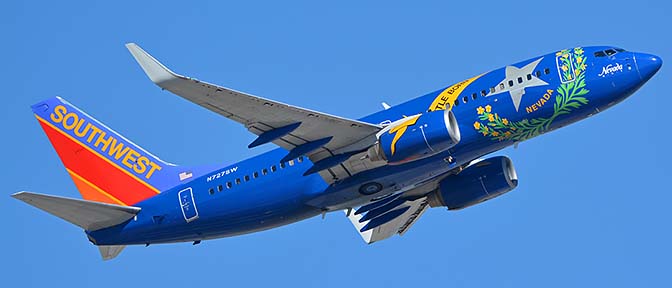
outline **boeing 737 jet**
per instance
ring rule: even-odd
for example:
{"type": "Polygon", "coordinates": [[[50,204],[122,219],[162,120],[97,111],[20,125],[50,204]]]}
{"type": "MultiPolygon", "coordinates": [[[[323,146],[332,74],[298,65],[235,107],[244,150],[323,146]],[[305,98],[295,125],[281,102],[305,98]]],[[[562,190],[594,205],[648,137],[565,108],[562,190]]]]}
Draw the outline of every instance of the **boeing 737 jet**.
{"type": "Polygon", "coordinates": [[[406,233],[428,208],[437,206],[456,211],[494,198],[517,188],[518,176],[511,160],[505,156],[487,157],[491,153],[599,113],[629,97],[660,69],[663,61],[657,56],[610,47],[579,47],[556,51],[478,75],[393,107],[384,103],[384,109],[359,119],[349,119],[282,103],[180,75],[171,71],[137,45],[130,42],[127,48],[151,81],[160,87],[242,125],[257,137],[248,148],[272,143],[280,148],[231,165],[183,166],[164,161],[114,131],[62,98],[54,97],[33,105],[32,110],[83,198],[75,199],[20,191],[12,196],[82,228],[91,243],[97,245],[104,260],[116,257],[126,245],[144,245],[179,242],[193,243],[270,229],[337,210],[348,218],[366,243],[371,243],[406,233]]]}

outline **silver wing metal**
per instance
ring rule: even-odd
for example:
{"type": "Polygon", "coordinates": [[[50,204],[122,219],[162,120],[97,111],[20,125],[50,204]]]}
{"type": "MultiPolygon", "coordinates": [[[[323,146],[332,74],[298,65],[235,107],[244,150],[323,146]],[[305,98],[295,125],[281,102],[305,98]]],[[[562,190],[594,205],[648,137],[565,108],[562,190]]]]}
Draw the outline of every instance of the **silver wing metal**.
{"type": "MultiPolygon", "coordinates": [[[[129,42],[126,46],[147,75],[155,84],[207,109],[233,120],[243,125],[251,132],[257,135],[261,135],[272,130],[290,126],[300,123],[298,127],[278,138],[273,139],[273,143],[290,151],[300,145],[332,137],[324,146],[305,154],[314,162],[345,152],[358,151],[375,143],[375,134],[382,128],[377,125],[327,114],[259,97],[224,87],[204,82],[174,73],[163,65],[137,45],[129,42]]],[[[347,169],[346,165],[341,165],[341,169],[347,169]]],[[[331,172],[332,176],[339,173],[331,172]]]]}
{"type": "Polygon", "coordinates": [[[357,215],[352,211],[345,210],[346,215],[357,230],[364,241],[369,244],[386,239],[396,234],[403,236],[428,208],[426,196],[418,199],[410,201],[407,201],[389,213],[393,213],[394,210],[405,209],[405,212],[388,222],[374,228],[362,231],[373,219],[368,221],[360,222],[360,219],[364,217],[364,214],[359,214],[357,215]]]}
{"type": "Polygon", "coordinates": [[[436,189],[438,180],[434,179],[411,189],[399,192],[362,206],[355,210],[351,209],[344,210],[346,215],[358,232],[364,241],[368,244],[387,239],[397,234],[403,236],[417,221],[429,207],[428,194],[436,189]]]}

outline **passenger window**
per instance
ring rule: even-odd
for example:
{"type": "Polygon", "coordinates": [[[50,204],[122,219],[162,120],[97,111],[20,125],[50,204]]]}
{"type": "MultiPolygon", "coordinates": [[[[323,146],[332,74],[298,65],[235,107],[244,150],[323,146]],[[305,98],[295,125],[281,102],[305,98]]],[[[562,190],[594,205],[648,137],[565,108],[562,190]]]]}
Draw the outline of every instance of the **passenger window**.
{"type": "Polygon", "coordinates": [[[285,168],[286,166],[284,162],[280,163],[280,168],[285,168]]]}
{"type": "Polygon", "coordinates": [[[212,195],[214,194],[214,189],[212,188],[209,189],[209,194],[212,195]]]}
{"type": "Polygon", "coordinates": [[[482,90],[481,92],[481,96],[486,96],[487,94],[485,90],[482,90]]]}
{"type": "Polygon", "coordinates": [[[301,163],[303,162],[303,156],[299,156],[297,159],[298,162],[301,163]]]}
{"type": "Polygon", "coordinates": [[[544,74],[548,75],[549,73],[550,75],[550,69],[549,68],[545,68],[544,70],[544,74]]]}
{"type": "Polygon", "coordinates": [[[222,185],[218,185],[217,187],[217,191],[220,192],[223,190],[223,186],[222,185]]]}
{"type": "Polygon", "coordinates": [[[514,85],[514,81],[512,80],[510,80],[508,81],[509,87],[512,87],[514,85]]]}
{"type": "Polygon", "coordinates": [[[518,77],[517,81],[518,81],[519,84],[523,82],[523,78],[522,77],[518,77]]]}
{"type": "Polygon", "coordinates": [[[532,75],[531,74],[527,74],[527,80],[531,80],[532,79],[532,75]]]}
{"type": "Polygon", "coordinates": [[[505,88],[505,87],[504,83],[500,83],[499,88],[500,90],[504,90],[505,88]]]}
{"type": "Polygon", "coordinates": [[[272,172],[276,172],[277,170],[277,168],[274,164],[272,167],[271,165],[271,170],[272,172]]]}
{"type": "Polygon", "coordinates": [[[490,89],[490,93],[495,93],[495,87],[491,87],[490,89]]]}
{"type": "Polygon", "coordinates": [[[624,52],[627,50],[620,48],[613,48],[618,52],[624,52]]]}
{"type": "Polygon", "coordinates": [[[264,168],[262,170],[262,175],[267,175],[268,173],[268,169],[264,168]]]}
{"type": "Polygon", "coordinates": [[[459,99],[456,99],[453,105],[456,106],[458,106],[460,102],[459,99]]]}
{"type": "Polygon", "coordinates": [[[294,160],[289,160],[288,163],[290,166],[294,166],[294,160]]]}
{"type": "Polygon", "coordinates": [[[474,101],[477,97],[477,93],[473,93],[472,96],[472,98],[474,101]]]}
{"type": "Polygon", "coordinates": [[[226,185],[227,189],[233,188],[232,187],[232,182],[227,182],[226,185]]]}
{"type": "Polygon", "coordinates": [[[259,174],[259,173],[255,171],[253,174],[253,178],[258,178],[259,174]]]}
{"type": "Polygon", "coordinates": [[[235,183],[237,185],[241,184],[241,179],[240,178],[236,178],[235,183]]]}
{"type": "Polygon", "coordinates": [[[468,97],[466,96],[463,97],[463,102],[466,103],[468,102],[468,97]]]}
{"type": "Polygon", "coordinates": [[[598,51],[594,53],[594,56],[597,57],[604,57],[607,55],[602,51],[598,51]]]}
{"type": "Polygon", "coordinates": [[[611,56],[617,53],[615,50],[611,49],[606,49],[608,50],[605,50],[606,55],[611,56]]]}
{"type": "Polygon", "coordinates": [[[249,175],[245,175],[244,178],[244,179],[246,182],[250,180],[250,176],[249,175]]]}
{"type": "Polygon", "coordinates": [[[535,73],[536,77],[540,77],[541,75],[541,71],[536,71],[535,73]]]}

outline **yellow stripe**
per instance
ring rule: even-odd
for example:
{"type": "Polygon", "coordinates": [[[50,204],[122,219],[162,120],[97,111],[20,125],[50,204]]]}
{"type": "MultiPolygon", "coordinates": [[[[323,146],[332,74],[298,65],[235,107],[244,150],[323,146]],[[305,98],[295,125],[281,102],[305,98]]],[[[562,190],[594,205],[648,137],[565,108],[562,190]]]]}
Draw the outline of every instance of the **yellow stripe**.
{"type": "Polygon", "coordinates": [[[121,201],[115,197],[107,193],[103,190],[94,184],[88,181],[73,171],[69,169],[66,166],[66,169],[71,176],[78,179],[94,188],[97,191],[104,195],[113,200],[121,205],[127,206],[129,205],[121,201]]]}
{"type": "Polygon", "coordinates": [[[66,133],[49,122],[43,119],[36,114],[34,114],[38,121],[44,123],[54,129],[68,138],[78,143],[83,147],[88,150],[107,162],[133,178],[146,186],[159,195],[160,191],[152,186],[148,183],[142,180],[108,159],[102,155],[98,152],[92,149],[87,145],[76,139],[70,135],[66,133]]]}
{"type": "Polygon", "coordinates": [[[430,106],[429,111],[444,110],[452,110],[454,103],[459,97],[462,92],[473,82],[484,74],[481,74],[453,85],[445,89],[438,95],[430,106]]]}

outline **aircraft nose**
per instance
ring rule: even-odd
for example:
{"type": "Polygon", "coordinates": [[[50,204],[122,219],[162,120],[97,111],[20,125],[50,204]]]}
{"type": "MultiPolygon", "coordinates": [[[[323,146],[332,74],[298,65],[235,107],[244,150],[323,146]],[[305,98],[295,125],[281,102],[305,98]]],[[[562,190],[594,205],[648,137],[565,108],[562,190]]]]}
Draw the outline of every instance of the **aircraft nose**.
{"type": "Polygon", "coordinates": [[[642,81],[647,81],[661,68],[662,64],[662,59],[655,55],[643,53],[634,53],[634,57],[637,67],[639,75],[642,81]]]}

